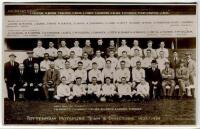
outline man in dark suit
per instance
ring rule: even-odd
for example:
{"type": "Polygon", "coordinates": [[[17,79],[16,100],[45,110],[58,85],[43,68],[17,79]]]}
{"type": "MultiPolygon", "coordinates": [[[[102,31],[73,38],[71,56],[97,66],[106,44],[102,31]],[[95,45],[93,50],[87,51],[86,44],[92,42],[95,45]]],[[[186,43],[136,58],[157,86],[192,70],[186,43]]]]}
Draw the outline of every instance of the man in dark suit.
{"type": "Polygon", "coordinates": [[[29,76],[31,76],[31,80],[29,80],[29,84],[28,91],[27,93],[29,94],[28,97],[30,100],[39,100],[37,99],[43,100],[44,98],[44,92],[42,87],[43,77],[43,73],[40,71],[39,66],[36,62],[34,65],[34,69],[32,74],[29,76]]]}
{"type": "MultiPolygon", "coordinates": [[[[34,67],[34,63],[37,63],[37,61],[34,57],[33,59],[33,51],[28,51],[27,54],[28,54],[28,58],[26,58],[23,62],[25,70],[27,73],[27,74],[31,75],[33,73],[34,67]]],[[[28,76],[27,79],[30,80],[31,78],[31,76],[28,76]]]]}
{"type": "Polygon", "coordinates": [[[156,60],[152,60],[151,64],[151,68],[147,69],[146,78],[147,82],[148,81],[150,88],[150,99],[154,98],[153,97],[153,96],[155,93],[155,98],[158,99],[161,97],[161,88],[162,90],[161,84],[162,78],[160,70],[157,68],[157,62],[156,60]],[[154,92],[154,94],[152,93],[154,92]]]}
{"type": "Polygon", "coordinates": [[[18,77],[17,85],[16,90],[16,98],[19,99],[20,98],[21,99],[25,99],[26,95],[24,94],[26,91],[28,84],[27,80],[27,76],[31,76],[29,75],[28,75],[24,68],[24,66],[21,62],[21,64],[19,64],[19,70],[17,75],[18,77]]]}
{"type": "Polygon", "coordinates": [[[15,100],[15,97],[13,93],[14,93],[17,91],[15,90],[18,79],[18,76],[17,76],[19,69],[18,70],[19,64],[19,63],[15,61],[16,55],[12,54],[9,55],[10,60],[9,61],[5,63],[4,68],[4,78],[7,88],[8,96],[9,100],[15,100]]]}
{"type": "Polygon", "coordinates": [[[43,87],[45,94],[45,95],[47,99],[49,98],[48,89],[50,88],[54,88],[54,96],[56,93],[56,89],[60,82],[60,73],[59,71],[55,69],[55,65],[54,62],[51,62],[50,65],[50,69],[46,71],[43,79],[44,83],[43,87]]]}
{"type": "MultiPolygon", "coordinates": [[[[181,60],[178,56],[178,55],[177,51],[173,51],[173,55],[170,59],[170,67],[174,69],[175,72],[177,68],[179,68],[181,60]]],[[[175,74],[175,80],[176,78],[176,72],[175,74]]]]}

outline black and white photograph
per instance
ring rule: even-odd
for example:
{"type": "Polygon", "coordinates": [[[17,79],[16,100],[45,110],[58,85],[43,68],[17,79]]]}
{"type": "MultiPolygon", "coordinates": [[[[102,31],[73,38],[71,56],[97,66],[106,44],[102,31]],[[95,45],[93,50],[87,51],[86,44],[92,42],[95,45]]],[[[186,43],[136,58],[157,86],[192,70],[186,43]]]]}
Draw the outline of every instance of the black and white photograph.
{"type": "Polygon", "coordinates": [[[4,82],[2,82],[3,98],[3,119],[5,125],[20,124],[18,125],[37,124],[52,125],[56,124],[65,125],[169,125],[196,125],[197,75],[197,15],[196,9],[197,3],[170,4],[108,3],[15,3],[10,3],[4,3],[3,26],[3,57],[4,71],[3,69],[4,82]]]}

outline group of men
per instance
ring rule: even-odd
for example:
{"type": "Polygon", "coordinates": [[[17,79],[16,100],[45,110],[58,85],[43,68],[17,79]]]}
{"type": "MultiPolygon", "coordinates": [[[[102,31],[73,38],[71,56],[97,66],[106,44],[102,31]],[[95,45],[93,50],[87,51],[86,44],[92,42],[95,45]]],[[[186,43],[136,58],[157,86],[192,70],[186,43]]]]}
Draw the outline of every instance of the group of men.
{"type": "Polygon", "coordinates": [[[98,49],[94,50],[91,46],[90,40],[85,40],[85,47],[80,48],[78,39],[74,43],[74,47],[69,49],[66,45],[66,40],[61,41],[59,49],[56,49],[53,42],[49,42],[49,46],[46,50],[42,45],[42,41],[38,39],[37,47],[30,51],[27,52],[28,57],[21,63],[15,62],[16,54],[9,54],[10,60],[5,63],[4,74],[5,81],[7,86],[8,96],[10,100],[26,99],[30,100],[41,99],[39,100],[52,99],[70,101],[119,101],[139,99],[145,99],[173,98],[176,89],[178,89],[178,96],[180,97],[194,95],[194,86],[196,73],[195,72],[195,61],[191,59],[191,54],[186,54],[185,58],[181,59],[179,57],[177,51],[173,51],[173,55],[169,58],[169,53],[164,41],[160,42],[160,48],[156,49],[152,49],[153,43],[150,39],[147,43],[147,48],[143,50],[139,47],[139,40],[133,40],[133,48],[128,47],[125,39],[121,39],[121,46],[116,48],[114,40],[110,40],[109,47],[106,48],[102,47],[103,40],[101,38],[98,42],[98,49]]]}

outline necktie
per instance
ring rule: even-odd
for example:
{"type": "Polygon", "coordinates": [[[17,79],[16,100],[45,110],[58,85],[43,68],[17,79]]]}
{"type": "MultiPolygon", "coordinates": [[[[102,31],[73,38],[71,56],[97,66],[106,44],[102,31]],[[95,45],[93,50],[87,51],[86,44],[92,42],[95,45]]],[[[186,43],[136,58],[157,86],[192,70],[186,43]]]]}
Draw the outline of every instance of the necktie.
{"type": "Polygon", "coordinates": [[[177,58],[176,60],[176,56],[174,60],[174,61],[176,65],[177,58]]]}
{"type": "Polygon", "coordinates": [[[183,75],[183,70],[181,68],[181,75],[183,75]]]}
{"type": "Polygon", "coordinates": [[[51,72],[51,80],[53,77],[53,69],[51,72]]]}
{"type": "Polygon", "coordinates": [[[187,68],[189,66],[189,62],[187,62],[187,68]]]}

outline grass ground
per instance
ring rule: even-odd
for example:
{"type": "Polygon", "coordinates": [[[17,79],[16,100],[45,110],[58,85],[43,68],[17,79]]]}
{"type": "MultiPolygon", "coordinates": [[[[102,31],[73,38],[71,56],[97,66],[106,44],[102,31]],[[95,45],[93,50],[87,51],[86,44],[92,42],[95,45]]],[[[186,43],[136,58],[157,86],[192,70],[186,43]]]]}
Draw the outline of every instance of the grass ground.
{"type": "Polygon", "coordinates": [[[13,102],[6,100],[4,104],[4,123],[7,124],[108,124],[112,124],[141,125],[177,125],[182,124],[187,125],[191,125],[195,124],[195,100],[191,99],[177,100],[169,100],[166,99],[162,100],[156,100],[148,102],[130,102],[100,103],[71,103],[73,102],[66,103],[62,103],[42,101],[25,101],[13,102]]]}

